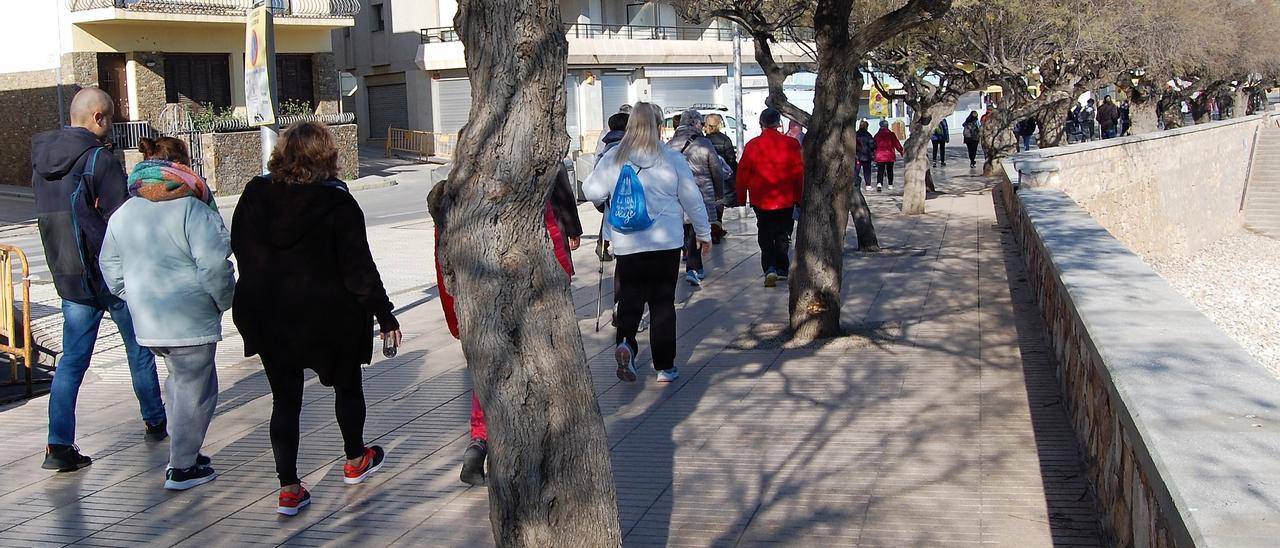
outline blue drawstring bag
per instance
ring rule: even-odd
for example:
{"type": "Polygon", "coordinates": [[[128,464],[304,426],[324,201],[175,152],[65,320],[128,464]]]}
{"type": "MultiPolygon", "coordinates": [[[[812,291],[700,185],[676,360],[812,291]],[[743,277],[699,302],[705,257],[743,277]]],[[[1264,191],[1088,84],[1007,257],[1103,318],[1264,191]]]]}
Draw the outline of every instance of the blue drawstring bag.
{"type": "Polygon", "coordinates": [[[638,176],[640,171],[625,163],[622,167],[611,198],[608,220],[610,227],[617,232],[625,234],[643,231],[651,227],[655,221],[648,213],[644,188],[638,176]]]}

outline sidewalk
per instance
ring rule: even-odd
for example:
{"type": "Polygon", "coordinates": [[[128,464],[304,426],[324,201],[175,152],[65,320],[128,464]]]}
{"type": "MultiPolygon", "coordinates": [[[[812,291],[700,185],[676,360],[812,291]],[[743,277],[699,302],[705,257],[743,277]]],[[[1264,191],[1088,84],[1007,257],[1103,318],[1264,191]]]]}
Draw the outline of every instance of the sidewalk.
{"type": "MultiPolygon", "coordinates": [[[[785,318],[786,288],[762,288],[752,223],[729,220],[730,237],[708,261],[709,278],[703,290],[678,289],[681,379],[669,386],[657,385],[650,371],[638,384],[619,384],[612,370],[612,329],[593,332],[597,277],[591,241],[573,255],[579,274],[573,285],[583,339],[609,437],[626,546],[697,545],[960,545],[1037,546],[1098,544],[1097,517],[1083,480],[1079,452],[1060,405],[1052,364],[1021,268],[980,178],[938,182],[946,194],[930,200],[928,216],[900,217],[889,193],[870,196],[884,254],[846,253],[845,321],[856,334],[824,345],[787,350],[768,337],[785,318]]],[[[367,484],[350,488],[340,482],[341,449],[331,393],[311,380],[304,415],[300,466],[316,500],[310,508],[291,520],[273,514],[276,484],[267,432],[271,397],[257,362],[223,362],[220,406],[205,446],[221,476],[211,484],[177,494],[160,489],[168,445],[143,442],[136,404],[125,384],[90,383],[81,391],[79,444],[97,462],[79,473],[57,475],[38,470],[44,435],[46,397],[0,409],[0,463],[0,545],[367,546],[491,546],[485,489],[468,489],[456,479],[467,434],[469,382],[459,345],[448,336],[438,304],[432,300],[402,315],[407,343],[397,358],[377,361],[366,369],[367,441],[388,447],[388,463],[367,484]]],[[[597,227],[599,215],[584,207],[584,226],[597,227]]]]}

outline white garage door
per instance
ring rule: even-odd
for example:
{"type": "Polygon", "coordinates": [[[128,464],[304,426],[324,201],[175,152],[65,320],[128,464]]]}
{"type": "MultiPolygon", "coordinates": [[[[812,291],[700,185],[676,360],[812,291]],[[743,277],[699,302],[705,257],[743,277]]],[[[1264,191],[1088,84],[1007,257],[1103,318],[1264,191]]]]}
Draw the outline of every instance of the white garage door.
{"type": "Polygon", "coordinates": [[[370,139],[385,139],[388,127],[409,128],[408,119],[406,85],[402,83],[398,84],[373,86],[368,86],[368,114],[369,135],[370,139]]]}
{"type": "Polygon", "coordinates": [[[619,111],[619,107],[624,104],[630,104],[629,91],[629,84],[627,75],[606,75],[601,78],[602,88],[602,104],[601,111],[604,115],[606,119],[610,116],[619,111]]]}
{"type": "Polygon", "coordinates": [[[715,102],[716,77],[664,77],[651,79],[651,101],[666,109],[686,108],[696,104],[710,104],[715,102]]]}
{"type": "Polygon", "coordinates": [[[460,132],[461,128],[465,125],[469,117],[471,102],[471,87],[468,78],[460,79],[438,80],[434,82],[438,89],[438,108],[439,116],[437,126],[437,132],[455,134],[460,132]]]}

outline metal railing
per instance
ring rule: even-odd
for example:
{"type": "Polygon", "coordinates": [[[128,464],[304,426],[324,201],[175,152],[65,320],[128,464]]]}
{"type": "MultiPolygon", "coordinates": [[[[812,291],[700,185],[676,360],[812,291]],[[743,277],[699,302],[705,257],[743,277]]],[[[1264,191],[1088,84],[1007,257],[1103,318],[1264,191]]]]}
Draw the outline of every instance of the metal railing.
{"type": "Polygon", "coordinates": [[[11,385],[25,383],[27,396],[32,396],[32,370],[36,353],[32,338],[31,324],[30,269],[27,257],[21,249],[14,246],[0,244],[0,273],[3,277],[0,281],[0,335],[5,339],[0,345],[0,353],[9,355],[11,367],[11,375],[6,384],[11,385]],[[22,294],[22,310],[20,323],[15,315],[16,299],[14,284],[14,261],[15,257],[20,267],[22,294]],[[19,359],[25,368],[25,380],[19,381],[19,359]],[[16,344],[20,338],[22,345],[16,344]]]}
{"type": "MultiPolygon", "coordinates": [[[[258,4],[260,0],[65,0],[70,12],[104,8],[115,8],[135,11],[205,15],[228,15],[243,16],[247,10],[258,4]]],[[[360,0],[267,0],[276,16],[293,17],[322,18],[334,17],[341,18],[355,16],[360,10],[360,0]]]]}
{"type": "MultiPolygon", "coordinates": [[[[282,128],[301,122],[319,122],[328,125],[350,124],[355,121],[354,113],[347,112],[335,114],[278,116],[277,123],[282,128]]],[[[246,118],[235,118],[231,119],[212,121],[207,131],[218,132],[228,132],[249,130],[253,128],[246,118]]]]}
{"type": "Polygon", "coordinates": [[[433,133],[422,131],[389,127],[386,135],[385,154],[387,158],[391,158],[394,152],[416,155],[419,161],[424,161],[434,154],[435,137],[433,133]]]}
{"type": "MultiPolygon", "coordinates": [[[[586,23],[565,23],[567,37],[578,39],[660,40],[723,41],[733,41],[734,34],[731,28],[714,26],[706,27],[657,26],[653,25],[613,25],[586,23]]],[[[420,30],[420,43],[443,43],[460,41],[460,37],[453,27],[433,27],[420,30]]]]}
{"type": "Polygon", "coordinates": [[[130,150],[139,148],[141,138],[156,138],[162,135],[156,130],[146,121],[133,121],[131,122],[123,122],[113,123],[112,128],[112,141],[118,149],[130,150]]]}

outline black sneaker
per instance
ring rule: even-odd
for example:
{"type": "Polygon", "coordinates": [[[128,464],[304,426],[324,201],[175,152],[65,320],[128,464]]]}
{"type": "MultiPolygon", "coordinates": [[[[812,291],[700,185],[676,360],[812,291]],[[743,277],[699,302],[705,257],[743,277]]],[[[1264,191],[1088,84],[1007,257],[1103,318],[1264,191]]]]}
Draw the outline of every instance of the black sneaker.
{"type": "Polygon", "coordinates": [[[167,419],[155,425],[146,424],[145,438],[147,441],[154,442],[159,442],[164,440],[168,437],[167,428],[167,419]]]}
{"type": "Polygon", "coordinates": [[[203,454],[198,454],[196,461],[196,466],[210,466],[212,462],[211,457],[203,454]]]}
{"type": "Polygon", "coordinates": [[[199,465],[197,465],[184,469],[168,469],[166,472],[166,480],[164,486],[166,489],[179,491],[184,490],[213,481],[216,477],[216,472],[212,467],[199,465]]]}
{"type": "Polygon", "coordinates": [[[65,472],[75,471],[88,466],[92,464],[92,460],[89,456],[81,454],[77,446],[73,445],[59,445],[51,444],[47,446],[46,457],[42,465],[43,469],[65,472]]]}
{"type": "Polygon", "coordinates": [[[472,440],[468,446],[464,454],[463,465],[460,476],[461,482],[474,486],[482,486],[486,484],[485,467],[485,460],[487,456],[487,442],[483,440],[472,440]]]}

